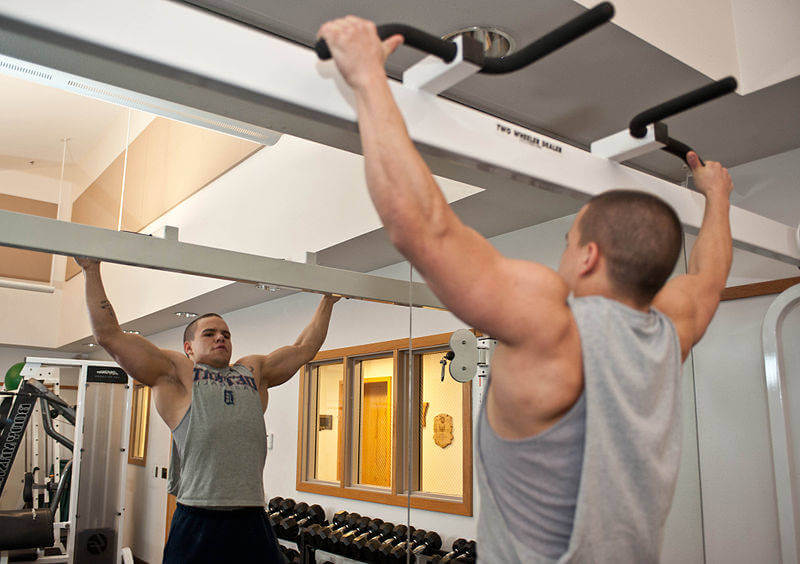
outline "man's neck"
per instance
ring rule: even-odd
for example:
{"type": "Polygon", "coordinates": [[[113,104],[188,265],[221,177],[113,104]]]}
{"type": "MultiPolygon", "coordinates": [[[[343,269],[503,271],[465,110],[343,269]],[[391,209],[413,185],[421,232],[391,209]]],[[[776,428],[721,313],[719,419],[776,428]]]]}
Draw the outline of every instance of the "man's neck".
{"type": "Polygon", "coordinates": [[[628,296],[622,296],[615,292],[609,289],[599,288],[595,288],[591,289],[584,289],[576,290],[572,293],[576,298],[592,296],[601,296],[621,303],[626,306],[639,311],[646,312],[650,310],[651,303],[643,305],[638,301],[628,296]]]}

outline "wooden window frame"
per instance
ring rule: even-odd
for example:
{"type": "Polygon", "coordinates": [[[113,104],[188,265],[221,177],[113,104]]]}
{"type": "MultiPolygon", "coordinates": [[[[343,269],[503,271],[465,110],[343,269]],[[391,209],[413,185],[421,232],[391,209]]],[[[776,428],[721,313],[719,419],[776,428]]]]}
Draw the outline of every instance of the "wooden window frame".
{"type": "MultiPolygon", "coordinates": [[[[315,358],[301,369],[300,380],[296,486],[298,491],[404,507],[408,505],[409,499],[405,485],[407,464],[404,430],[408,428],[406,391],[408,373],[409,339],[399,339],[351,347],[320,351],[315,358]],[[394,358],[394,376],[392,380],[392,417],[393,427],[391,488],[379,488],[353,484],[352,460],[353,444],[352,423],[354,415],[351,402],[345,393],[340,428],[345,430],[339,443],[339,484],[309,479],[309,411],[311,371],[315,365],[338,361],[343,363],[344,390],[353,390],[353,364],[359,360],[389,354],[394,358]]],[[[463,420],[462,431],[463,450],[462,457],[462,496],[459,498],[411,490],[410,504],[412,508],[466,516],[473,516],[472,417],[472,385],[464,385],[462,399],[463,420]]],[[[446,349],[452,332],[411,339],[411,351],[412,355],[446,349]]],[[[414,379],[419,377],[418,371],[414,371],[414,379]]]]}
{"type": "Polygon", "coordinates": [[[134,380],[131,401],[131,417],[129,434],[128,457],[128,464],[131,464],[144,467],[146,465],[149,429],[149,421],[151,392],[150,387],[135,381],[134,380]],[[142,415],[144,442],[144,450],[142,458],[134,456],[134,443],[137,414],[137,406],[135,401],[137,389],[141,389],[141,393],[146,394],[146,400],[143,404],[143,411],[142,415]]]}

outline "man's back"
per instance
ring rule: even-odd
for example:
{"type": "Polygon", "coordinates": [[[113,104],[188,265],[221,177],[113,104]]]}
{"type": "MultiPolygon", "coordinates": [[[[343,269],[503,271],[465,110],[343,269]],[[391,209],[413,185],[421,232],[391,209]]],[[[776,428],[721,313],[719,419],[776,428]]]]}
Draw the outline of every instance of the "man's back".
{"type": "Polygon", "coordinates": [[[680,389],[681,349],[674,326],[664,315],[652,309],[648,314],[599,295],[571,300],[571,308],[580,336],[585,391],[569,412],[553,426],[528,439],[508,441],[496,435],[483,412],[479,424],[479,479],[481,483],[481,546],[485,554],[503,554],[502,562],[545,562],[563,556],[565,561],[588,559],[594,561],[657,561],[663,524],[672,499],[680,456],[680,389]]]}

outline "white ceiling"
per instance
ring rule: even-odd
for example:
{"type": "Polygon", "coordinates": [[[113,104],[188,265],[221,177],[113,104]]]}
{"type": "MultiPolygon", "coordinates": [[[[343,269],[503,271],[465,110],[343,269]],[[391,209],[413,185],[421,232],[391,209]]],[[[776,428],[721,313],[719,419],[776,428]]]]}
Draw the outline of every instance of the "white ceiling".
{"type": "MultiPolygon", "coordinates": [[[[59,179],[63,148],[62,139],[69,138],[65,174],[66,180],[87,180],[79,165],[102,141],[112,126],[127,118],[128,109],[49,87],[0,74],[0,106],[3,110],[0,114],[0,172],[16,172],[51,179],[59,179]]],[[[0,191],[20,196],[39,198],[41,193],[32,189],[27,195],[24,183],[19,182],[13,186],[5,185],[0,187],[0,191]]],[[[120,146],[124,145],[125,139],[120,138],[120,146]]]]}

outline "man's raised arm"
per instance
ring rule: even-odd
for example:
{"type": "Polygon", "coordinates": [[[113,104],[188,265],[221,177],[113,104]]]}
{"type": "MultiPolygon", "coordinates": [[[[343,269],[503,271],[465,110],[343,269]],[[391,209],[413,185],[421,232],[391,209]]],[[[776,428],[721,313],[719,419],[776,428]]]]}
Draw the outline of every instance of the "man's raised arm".
{"type": "Polygon", "coordinates": [[[93,334],[97,341],[131,377],[146,385],[153,387],[167,379],[176,382],[176,368],[173,360],[163,351],[139,335],[125,333],[121,330],[112,306],[106,295],[101,277],[99,261],[83,258],[75,258],[84,271],[86,299],[93,334]]]}
{"type": "Polygon", "coordinates": [[[732,241],[729,216],[730,206],[730,195],[733,189],[732,180],[727,170],[718,163],[709,161],[705,166],[701,165],[696,153],[692,152],[687,154],[696,186],[706,197],[704,217],[698,236],[689,258],[687,275],[679,276],[667,283],[654,300],[654,306],[670,317],[675,323],[680,339],[684,359],[692,347],[701,339],[716,312],[732,264],[732,241]]]}
{"type": "Polygon", "coordinates": [[[382,42],[377,38],[374,23],[349,16],[323,25],[319,33],[327,42],[339,70],[355,93],[369,193],[392,242],[423,276],[434,292],[451,311],[465,322],[508,344],[527,339],[539,331],[543,340],[559,331],[544,332],[544,324],[532,323],[531,316],[540,316],[558,325],[559,318],[568,323],[567,288],[559,275],[541,264],[506,259],[481,235],[461,222],[447,203],[427,166],[408,135],[402,116],[392,96],[383,68],[386,57],[403,41],[401,36],[393,36],[382,42]]]}
{"type": "Polygon", "coordinates": [[[243,358],[238,362],[257,366],[261,377],[260,381],[268,387],[278,386],[286,382],[305,364],[313,359],[322,346],[326,338],[332,312],[333,306],[340,298],[326,295],[321,301],[311,321],[300,334],[293,345],[285,346],[278,349],[267,355],[254,355],[243,358]]]}

